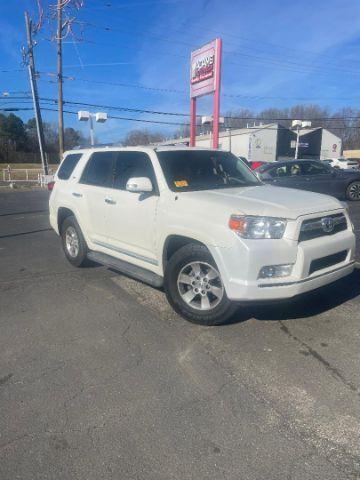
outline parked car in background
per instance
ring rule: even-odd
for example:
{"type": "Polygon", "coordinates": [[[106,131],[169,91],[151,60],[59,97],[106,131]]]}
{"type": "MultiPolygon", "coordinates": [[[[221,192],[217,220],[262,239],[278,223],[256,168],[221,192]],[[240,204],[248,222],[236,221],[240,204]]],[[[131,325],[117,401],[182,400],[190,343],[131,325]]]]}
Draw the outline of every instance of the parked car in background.
{"type": "Polygon", "coordinates": [[[332,167],[336,169],[341,169],[345,170],[350,169],[359,169],[359,163],[358,159],[345,158],[341,157],[339,158],[332,158],[323,160],[324,162],[328,164],[332,167]]]}
{"type": "Polygon", "coordinates": [[[360,158],[355,158],[355,157],[353,158],[347,158],[347,160],[356,161],[358,164],[359,169],[360,167],[360,158]]]}
{"type": "Polygon", "coordinates": [[[248,163],[251,169],[254,170],[255,170],[264,165],[268,163],[267,162],[259,161],[249,161],[248,163]]]}
{"type": "Polygon", "coordinates": [[[340,199],[346,199],[356,201],[360,201],[360,170],[351,170],[335,169],[331,167],[323,161],[309,160],[291,160],[291,161],[271,163],[262,166],[256,170],[257,175],[263,182],[279,186],[299,189],[322,193],[334,196],[340,199]]]}
{"type": "Polygon", "coordinates": [[[236,157],[243,162],[250,168],[251,168],[250,162],[245,158],[247,157],[241,156],[236,157]]]}

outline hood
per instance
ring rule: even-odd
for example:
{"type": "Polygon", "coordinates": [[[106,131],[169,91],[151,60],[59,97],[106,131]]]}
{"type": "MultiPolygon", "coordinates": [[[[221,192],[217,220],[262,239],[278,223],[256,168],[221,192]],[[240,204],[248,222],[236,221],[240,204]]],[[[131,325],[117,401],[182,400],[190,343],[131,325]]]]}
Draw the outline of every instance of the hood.
{"type": "Polygon", "coordinates": [[[279,217],[283,218],[294,219],[303,215],[334,210],[343,208],[342,204],[335,198],[330,196],[301,190],[266,185],[248,187],[188,192],[182,194],[192,201],[195,201],[200,207],[200,204],[213,204],[214,211],[220,209],[226,209],[231,214],[238,214],[279,217]]]}
{"type": "Polygon", "coordinates": [[[348,178],[352,180],[360,180],[360,169],[340,169],[336,170],[337,177],[338,176],[342,178],[348,178]]]}

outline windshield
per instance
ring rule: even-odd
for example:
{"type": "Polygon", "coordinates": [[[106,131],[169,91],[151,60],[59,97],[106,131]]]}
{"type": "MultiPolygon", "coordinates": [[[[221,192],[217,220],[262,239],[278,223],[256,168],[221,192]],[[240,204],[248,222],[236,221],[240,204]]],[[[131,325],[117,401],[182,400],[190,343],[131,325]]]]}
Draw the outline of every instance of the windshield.
{"type": "Polygon", "coordinates": [[[170,189],[174,191],[190,191],[259,185],[262,185],[256,177],[242,161],[230,152],[198,150],[179,150],[175,151],[164,151],[156,152],[167,182],[170,189]]]}

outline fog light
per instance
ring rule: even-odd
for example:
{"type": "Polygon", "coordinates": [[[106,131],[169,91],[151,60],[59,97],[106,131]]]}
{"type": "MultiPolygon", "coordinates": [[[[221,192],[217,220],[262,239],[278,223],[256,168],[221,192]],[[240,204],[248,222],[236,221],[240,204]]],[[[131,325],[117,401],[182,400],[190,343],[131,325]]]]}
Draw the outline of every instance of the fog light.
{"type": "Polygon", "coordinates": [[[291,275],[293,266],[293,264],[286,264],[284,265],[278,265],[266,266],[262,267],[259,273],[258,277],[259,279],[285,277],[291,275]]]}

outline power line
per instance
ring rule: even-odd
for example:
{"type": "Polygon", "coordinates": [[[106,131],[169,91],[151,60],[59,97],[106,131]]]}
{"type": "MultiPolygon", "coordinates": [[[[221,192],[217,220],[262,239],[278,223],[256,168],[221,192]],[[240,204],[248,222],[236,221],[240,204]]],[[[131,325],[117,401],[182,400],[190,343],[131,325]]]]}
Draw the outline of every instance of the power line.
{"type": "Polygon", "coordinates": [[[8,69],[0,70],[0,73],[9,73],[20,72],[24,72],[27,70],[24,68],[20,68],[18,69],[8,69]]]}
{"type": "MultiPolygon", "coordinates": [[[[135,84],[122,82],[106,81],[95,80],[73,76],[72,75],[67,77],[65,76],[62,78],[71,80],[102,85],[117,86],[127,88],[143,89],[144,90],[160,93],[165,93],[176,94],[184,96],[188,96],[188,92],[186,90],[182,90],[169,88],[162,88],[141,84],[135,84]]],[[[222,93],[222,97],[233,98],[238,98],[256,100],[264,99],[273,100],[295,100],[304,101],[327,100],[343,100],[352,101],[360,98],[360,97],[304,97],[298,96],[290,97],[270,95],[271,96],[261,95],[234,94],[222,93]]],[[[42,74],[51,76],[55,75],[47,72],[37,72],[42,74]]],[[[39,78],[40,80],[45,81],[47,80],[39,78]]]]}
{"type": "MultiPolygon", "coordinates": [[[[123,107],[107,105],[82,102],[76,102],[69,100],[64,101],[65,104],[91,107],[100,108],[111,110],[116,110],[132,112],[137,113],[143,113],[159,115],[188,117],[190,115],[186,113],[161,111],[127,107],[123,107]]],[[[283,117],[279,118],[271,117],[265,117],[261,118],[257,117],[247,117],[227,116],[223,117],[227,119],[252,121],[250,120],[275,121],[290,121],[294,119],[290,117],[283,117]]],[[[305,118],[302,120],[324,121],[331,121],[349,119],[359,119],[360,121],[360,116],[346,116],[342,117],[319,117],[305,118]]],[[[54,101],[56,104],[56,99],[42,97],[43,100],[54,101]]],[[[198,115],[199,118],[203,115],[198,115]]],[[[302,119],[297,117],[296,119],[302,119]]]]}
{"type": "MultiPolygon", "coordinates": [[[[108,118],[111,119],[126,121],[141,123],[160,125],[173,126],[181,126],[185,127],[189,126],[189,123],[171,122],[155,120],[147,119],[140,119],[113,115],[109,115],[108,118]]],[[[226,130],[247,130],[239,135],[246,135],[249,131],[270,130],[277,131],[278,128],[267,126],[260,126],[242,127],[226,127],[226,130]]],[[[33,108],[21,107],[12,107],[10,108],[0,109],[0,110],[5,111],[15,112],[28,111],[33,111],[33,108]]],[[[360,126],[347,126],[343,127],[328,127],[332,130],[356,130],[360,129],[360,126]]],[[[46,107],[42,107],[43,111],[55,112],[59,111],[57,109],[46,107]]],[[[64,109],[64,113],[73,115],[77,115],[77,111],[65,110],[64,109]]],[[[202,126],[199,123],[197,126],[198,127],[202,126]]],[[[256,120],[260,121],[258,118],[256,120]]]]}
{"type": "MultiPolygon", "coordinates": [[[[109,115],[108,118],[113,119],[126,121],[130,121],[143,123],[158,124],[172,126],[189,126],[189,123],[168,122],[145,119],[139,119],[109,115]]],[[[255,126],[251,127],[227,127],[227,129],[234,130],[253,130],[257,131],[262,130],[271,130],[276,131],[279,129],[274,127],[264,126],[255,126]]],[[[348,127],[338,127],[330,128],[333,130],[358,129],[360,129],[360,126],[350,126],[348,127]]],[[[63,112],[69,114],[77,115],[77,112],[66,110],[63,112]]],[[[47,108],[43,108],[43,110],[57,112],[56,109],[47,108]]],[[[245,132],[239,135],[244,135],[249,132],[245,132]]],[[[199,123],[197,126],[198,127],[202,126],[199,123]]]]}
{"type": "MultiPolygon", "coordinates": [[[[270,42],[264,40],[254,39],[240,35],[227,32],[221,32],[220,33],[218,29],[214,29],[207,27],[206,30],[213,33],[217,36],[224,37],[229,37],[250,43],[252,48],[254,48],[254,43],[257,42],[263,45],[267,45],[273,48],[277,48],[283,50],[291,52],[291,54],[297,53],[310,55],[318,57],[324,57],[333,60],[334,58],[333,56],[322,53],[317,52],[304,49],[300,49],[287,46],[270,42]]],[[[110,2],[106,2],[104,6],[98,8],[106,8],[107,11],[110,11],[109,8],[122,8],[122,5],[114,5],[110,2]]],[[[188,30],[191,29],[197,28],[197,23],[189,26],[187,22],[186,29],[186,35],[188,35],[188,30]]],[[[173,32],[182,34],[182,29],[177,30],[173,30],[173,32]]],[[[125,19],[126,21],[134,19],[127,16],[125,19]]],[[[238,47],[240,46],[232,42],[230,43],[238,47]]],[[[93,10],[95,8],[90,6],[93,10]]],[[[124,17],[122,14],[122,20],[124,17]]],[[[257,50],[261,50],[258,47],[257,50]]],[[[131,5],[133,6],[133,2],[131,5]]]]}
{"type": "MultiPolygon", "coordinates": [[[[244,57],[262,63],[269,63],[280,67],[289,71],[300,73],[315,73],[326,74],[326,68],[319,66],[308,64],[303,64],[298,62],[286,61],[286,62],[264,57],[260,57],[256,55],[235,52],[224,50],[224,53],[236,56],[244,57]]],[[[197,48],[197,46],[191,43],[185,41],[172,39],[171,41],[169,38],[151,32],[137,31],[137,34],[142,36],[146,35],[163,42],[178,44],[192,48],[197,48]]],[[[118,31],[133,34],[135,30],[127,30],[123,28],[120,28],[103,25],[98,25],[92,22],[84,21],[77,21],[76,23],[107,31],[118,31]]],[[[360,71],[356,71],[342,68],[338,68],[339,72],[344,73],[349,73],[357,75],[360,75],[360,71]]],[[[226,64],[243,65],[232,61],[228,62],[226,64]]]]}
{"type": "MultiPolygon", "coordinates": [[[[317,73],[323,75],[329,74],[323,66],[301,64],[294,62],[286,62],[273,58],[261,57],[254,55],[238,52],[237,53],[224,50],[224,53],[230,54],[233,56],[240,56],[247,59],[256,61],[257,62],[279,66],[287,71],[298,73],[317,73]]],[[[188,60],[187,56],[177,54],[168,52],[151,51],[148,55],[155,56],[164,55],[188,60]]],[[[106,42],[106,43],[89,40],[83,40],[79,43],[88,43],[103,46],[109,46],[113,45],[117,47],[118,44],[106,42]]],[[[258,67],[251,63],[250,63],[227,61],[227,64],[250,68],[258,67]]],[[[343,73],[360,74],[360,71],[344,70],[344,67],[339,67],[336,72],[343,73]]],[[[157,39],[169,43],[178,43],[174,40],[170,41],[164,37],[156,36],[157,39]]],[[[114,27],[96,27],[110,32],[114,27]]],[[[188,43],[186,45],[192,48],[197,48],[193,45],[188,43]]],[[[95,25],[88,22],[90,26],[95,26],[95,25]]],[[[127,44],[126,46],[130,47],[134,45],[127,44]]],[[[155,34],[148,33],[151,37],[155,34]]],[[[126,33],[126,29],[121,31],[126,33]]],[[[334,72],[329,70],[330,74],[334,72]]],[[[141,33],[141,35],[145,35],[145,33],[141,33]]],[[[92,65],[84,65],[85,67],[92,65]]],[[[129,30],[128,33],[132,33],[129,30]]]]}
{"type": "MultiPolygon", "coordinates": [[[[178,112],[170,112],[137,108],[117,106],[74,101],[70,100],[64,100],[64,104],[72,105],[76,106],[100,108],[108,110],[113,110],[124,111],[143,114],[143,113],[156,115],[188,117],[190,114],[178,112]]],[[[233,120],[256,121],[260,120],[272,122],[279,121],[290,121],[295,118],[289,117],[267,117],[251,116],[242,117],[229,115],[231,116],[224,116],[225,119],[233,120]]],[[[356,115],[353,116],[349,115],[341,117],[307,117],[303,120],[322,121],[330,121],[353,120],[360,120],[360,116],[356,115]]],[[[57,104],[58,100],[54,98],[44,97],[40,97],[41,101],[51,102],[57,104]]],[[[13,100],[20,100],[29,99],[29,97],[24,96],[20,97],[13,97],[13,100]]],[[[3,100],[11,100],[10,97],[4,97],[3,100]]],[[[203,117],[199,113],[198,117],[203,117]]],[[[302,119],[297,117],[296,119],[302,119]]]]}

